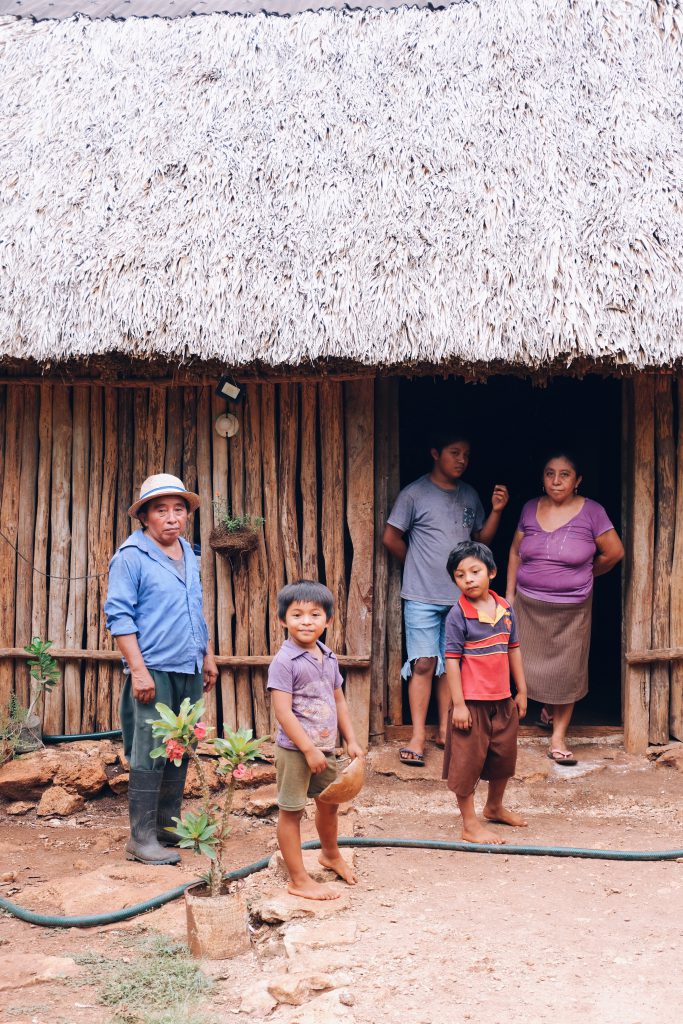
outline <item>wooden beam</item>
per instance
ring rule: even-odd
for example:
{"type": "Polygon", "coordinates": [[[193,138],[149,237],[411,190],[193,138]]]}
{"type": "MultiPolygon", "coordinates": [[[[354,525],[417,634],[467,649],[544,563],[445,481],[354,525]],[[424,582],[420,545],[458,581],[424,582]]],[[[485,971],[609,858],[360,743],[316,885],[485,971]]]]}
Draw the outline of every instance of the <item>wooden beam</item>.
{"type": "MultiPolygon", "coordinates": [[[[99,530],[103,466],[103,388],[90,388],[90,457],[88,511],[88,573],[90,578],[86,581],[86,642],[88,649],[96,649],[99,642],[99,588],[96,574],[101,570],[99,566],[99,530]]],[[[97,667],[92,664],[86,664],[84,676],[82,713],[82,732],[94,731],[97,713],[97,667]]],[[[134,452],[134,473],[145,472],[146,467],[137,464],[143,453],[136,441],[134,452]]],[[[140,429],[137,419],[139,407],[147,397],[140,391],[135,397],[136,430],[140,429]]],[[[138,494],[142,479],[138,479],[135,490],[138,494]]]]}
{"type": "Polygon", "coordinates": [[[298,411],[298,385],[289,383],[280,385],[280,431],[279,466],[280,520],[287,583],[290,583],[301,578],[302,572],[298,532],[296,481],[297,458],[299,442],[298,411]]]}
{"type": "Polygon", "coordinates": [[[321,451],[322,509],[321,523],[325,581],[334,598],[335,616],[327,636],[327,643],[336,653],[345,649],[346,589],[344,527],[345,464],[344,443],[344,421],[342,389],[340,384],[325,382],[319,388],[320,439],[321,451]]]}
{"type": "MultiPolygon", "coordinates": [[[[214,515],[212,501],[214,496],[213,487],[211,444],[211,392],[207,387],[200,389],[197,404],[196,464],[197,468],[197,491],[201,502],[199,510],[200,522],[201,568],[201,578],[204,616],[207,623],[210,641],[216,650],[216,557],[208,542],[214,522],[214,515]]],[[[211,691],[205,698],[207,724],[217,726],[217,704],[215,691],[211,691]]]]}
{"type": "MultiPolygon", "coordinates": [[[[245,503],[247,512],[254,517],[263,517],[263,493],[260,393],[259,386],[248,384],[247,389],[244,418],[245,478],[245,503]]],[[[268,567],[264,531],[261,527],[258,532],[258,547],[249,555],[248,564],[250,610],[249,619],[249,652],[267,649],[268,579],[268,567]]],[[[257,736],[263,736],[270,733],[270,709],[266,674],[262,668],[254,668],[251,673],[251,683],[253,703],[254,731],[257,736]]]]}
{"type": "MultiPolygon", "coordinates": [[[[233,621],[235,612],[232,573],[229,560],[220,555],[216,556],[207,544],[207,553],[214,561],[216,590],[215,599],[215,616],[218,645],[215,651],[224,655],[233,655],[233,621]]],[[[213,493],[216,499],[221,498],[229,505],[229,466],[228,439],[217,434],[213,428],[217,416],[225,411],[225,401],[205,388],[203,394],[209,396],[211,404],[211,415],[207,425],[203,416],[199,428],[202,432],[209,430],[209,438],[205,444],[211,443],[212,455],[213,493]]],[[[234,730],[237,726],[235,678],[234,672],[226,667],[219,670],[219,690],[221,698],[221,711],[220,726],[234,730]]],[[[215,521],[215,510],[210,511],[212,528],[215,521]]],[[[202,543],[202,562],[204,558],[204,547],[202,543]]],[[[222,736],[222,727],[218,731],[222,736]]]]}
{"type": "MultiPolygon", "coordinates": [[[[72,537],[70,569],[71,577],[65,633],[65,647],[74,647],[83,642],[87,586],[85,577],[88,570],[88,517],[90,441],[90,395],[88,389],[76,386],[73,391],[72,509],[71,521],[72,537]]],[[[65,715],[64,726],[67,734],[81,732],[82,695],[81,688],[81,665],[70,661],[65,667],[63,677],[65,715]]]]}
{"type": "MultiPolygon", "coordinates": [[[[387,707],[389,721],[396,726],[403,723],[403,681],[401,674],[403,659],[403,632],[401,592],[402,574],[402,567],[396,558],[389,556],[388,561],[387,618],[386,633],[387,655],[387,707]]],[[[388,438],[389,449],[388,460],[387,518],[400,490],[399,398],[399,385],[397,379],[392,379],[388,385],[389,391],[387,400],[388,438]]]]}
{"type": "MultiPolygon", "coordinates": [[[[24,557],[17,559],[15,643],[26,644],[31,641],[33,581],[32,553],[35,533],[36,505],[36,491],[39,451],[38,432],[35,427],[39,417],[39,393],[37,388],[27,388],[22,393],[21,462],[19,494],[17,548],[24,557]]],[[[15,674],[15,687],[18,700],[23,707],[28,707],[30,700],[30,678],[26,666],[17,666],[15,674]]]]}
{"type": "MultiPolygon", "coordinates": [[[[653,578],[652,645],[655,649],[669,648],[670,640],[670,600],[675,529],[676,495],[676,448],[674,440],[674,415],[672,385],[670,377],[660,377],[654,381],[656,479],[656,525],[653,578]]],[[[663,744],[669,742],[670,670],[667,662],[658,661],[652,664],[650,684],[649,744],[663,744]]]]}
{"type": "MultiPolygon", "coordinates": [[[[98,572],[105,573],[114,552],[115,538],[114,534],[118,436],[117,431],[117,396],[114,390],[104,389],[104,436],[102,486],[98,532],[97,562],[99,566],[98,572]]],[[[108,731],[112,724],[112,672],[109,663],[99,667],[98,674],[96,710],[96,724],[99,731],[108,731]]],[[[108,586],[108,575],[102,575],[98,577],[99,648],[112,647],[112,639],[106,628],[106,616],[104,610],[108,586]]]]}
{"type": "Polygon", "coordinates": [[[302,523],[302,539],[301,550],[302,574],[305,579],[317,581],[319,577],[318,556],[318,549],[320,530],[318,511],[317,440],[317,388],[315,384],[303,384],[301,388],[301,434],[300,457],[300,480],[302,523]]]}
{"type": "Polygon", "coordinates": [[[39,442],[38,486],[37,491],[35,533],[33,548],[33,563],[35,571],[33,577],[32,635],[45,638],[47,627],[47,580],[46,576],[49,532],[52,444],[52,387],[44,383],[41,387],[40,410],[38,428],[39,442]]]}
{"type": "MultiPolygon", "coordinates": [[[[675,649],[683,645],[683,376],[679,376],[677,383],[677,419],[678,427],[677,446],[675,528],[675,533],[671,580],[670,629],[670,643],[675,649]]],[[[683,740],[683,665],[678,660],[671,665],[671,679],[669,721],[670,733],[675,739],[683,740]]]]}
{"type": "Polygon", "coordinates": [[[633,665],[644,664],[659,664],[683,660],[683,647],[677,647],[675,648],[658,648],[647,650],[639,650],[626,653],[626,662],[633,665]]]}
{"type": "Polygon", "coordinates": [[[391,381],[385,378],[375,381],[375,435],[374,478],[375,505],[374,516],[374,565],[372,647],[373,654],[371,674],[370,717],[370,740],[384,736],[387,701],[387,648],[386,637],[387,615],[387,597],[389,578],[388,553],[382,541],[389,505],[388,491],[389,483],[388,469],[389,465],[389,419],[388,410],[391,392],[391,381]]]}
{"type": "MultiPolygon", "coordinates": [[[[104,662],[121,661],[121,655],[117,651],[97,649],[68,649],[60,647],[50,648],[50,654],[58,660],[86,660],[98,662],[104,662]]],[[[229,656],[217,655],[216,660],[219,665],[234,667],[260,667],[270,665],[275,655],[259,655],[229,656]]],[[[370,664],[370,659],[361,657],[339,655],[337,660],[342,668],[367,668],[370,664]]],[[[6,647],[0,649],[0,660],[11,659],[26,659],[33,657],[20,647],[6,647]]]]}
{"type": "MultiPolygon", "coordinates": [[[[655,481],[654,471],[655,457],[654,432],[654,378],[639,376],[632,381],[634,394],[633,435],[634,453],[631,491],[633,512],[633,526],[630,541],[630,569],[626,608],[626,625],[627,647],[633,650],[648,649],[651,645],[652,627],[654,519],[655,481]]],[[[647,666],[627,663],[624,702],[624,735],[625,749],[631,753],[643,753],[648,746],[649,728],[650,672],[647,666]]]]}
{"type": "MultiPolygon", "coordinates": [[[[238,556],[230,559],[234,593],[235,617],[234,654],[244,656],[249,654],[249,617],[251,612],[249,586],[248,560],[250,555],[243,557],[238,556]]],[[[234,515],[239,516],[245,514],[244,431],[244,406],[240,405],[234,412],[239,422],[239,430],[229,441],[230,475],[230,504],[234,515]]],[[[249,673],[241,666],[235,677],[236,717],[238,728],[253,728],[252,696],[249,673]]]]}
{"type": "MultiPolygon", "coordinates": [[[[0,642],[14,643],[15,630],[16,570],[17,557],[14,548],[17,544],[21,462],[21,410],[22,394],[21,389],[9,386],[7,390],[3,488],[0,509],[0,523],[9,543],[0,538],[0,581],[0,642]]],[[[0,706],[6,707],[14,686],[14,673],[12,664],[0,665],[0,706]]]]}

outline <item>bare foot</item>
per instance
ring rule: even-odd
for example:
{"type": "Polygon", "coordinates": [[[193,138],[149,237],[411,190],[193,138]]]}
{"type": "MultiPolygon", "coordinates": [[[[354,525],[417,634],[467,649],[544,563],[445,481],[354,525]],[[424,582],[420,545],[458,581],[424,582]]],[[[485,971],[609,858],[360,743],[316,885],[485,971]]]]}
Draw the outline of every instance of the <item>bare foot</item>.
{"type": "Polygon", "coordinates": [[[335,872],[339,877],[350,885],[355,885],[357,882],[357,876],[353,870],[340,854],[332,858],[328,858],[321,854],[318,859],[320,864],[324,867],[335,872]]]}
{"type": "Polygon", "coordinates": [[[483,812],[484,817],[489,821],[514,827],[527,827],[527,821],[514,812],[509,810],[503,806],[496,808],[485,806],[483,812]]]}
{"type": "Polygon", "coordinates": [[[316,900],[333,900],[339,898],[341,894],[330,886],[325,884],[319,883],[309,877],[307,879],[297,884],[290,882],[288,886],[287,891],[292,895],[304,898],[316,900]]]}
{"type": "Polygon", "coordinates": [[[474,822],[472,826],[467,827],[463,827],[462,836],[463,841],[479,844],[488,844],[503,845],[505,841],[495,833],[486,828],[478,822],[474,822]]]}

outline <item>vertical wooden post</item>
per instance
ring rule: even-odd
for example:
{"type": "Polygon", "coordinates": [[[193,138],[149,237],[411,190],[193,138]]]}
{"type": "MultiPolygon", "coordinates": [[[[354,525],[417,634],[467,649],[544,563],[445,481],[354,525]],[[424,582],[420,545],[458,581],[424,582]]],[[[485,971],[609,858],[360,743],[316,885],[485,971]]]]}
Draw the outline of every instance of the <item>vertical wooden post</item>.
{"type": "MultiPolygon", "coordinates": [[[[244,439],[245,459],[245,503],[248,514],[257,517],[263,517],[263,499],[260,389],[258,385],[248,384],[244,419],[245,433],[244,439]]],[[[268,569],[264,532],[260,528],[258,548],[249,555],[248,568],[250,608],[249,623],[249,651],[255,655],[264,654],[268,648],[267,639],[268,569]]],[[[266,687],[266,669],[254,667],[251,671],[251,679],[255,732],[258,737],[270,733],[270,710],[266,687]]]]}
{"type": "MultiPolygon", "coordinates": [[[[135,497],[133,486],[134,397],[132,389],[121,389],[118,398],[118,459],[116,501],[116,528],[114,548],[118,548],[136,527],[127,512],[135,497]]],[[[123,671],[118,663],[112,666],[112,679],[111,712],[112,728],[120,728],[119,713],[120,699],[123,682],[123,671]]],[[[105,592],[108,586],[108,577],[105,581],[105,592]]]]}
{"type": "Polygon", "coordinates": [[[282,383],[280,387],[280,439],[279,462],[280,510],[281,532],[287,579],[288,583],[301,578],[301,562],[298,535],[296,492],[296,475],[298,444],[298,385],[293,383],[282,383]]]}
{"type": "MultiPolygon", "coordinates": [[[[19,488],[17,547],[21,557],[17,562],[16,595],[16,619],[15,634],[17,646],[23,647],[31,641],[33,582],[32,556],[35,530],[36,502],[36,488],[39,450],[36,423],[38,419],[39,393],[37,388],[28,386],[22,389],[23,415],[21,433],[21,470],[19,488]]],[[[24,663],[18,663],[15,669],[15,687],[18,698],[23,707],[27,707],[29,702],[30,682],[28,666],[24,663]]]]}
{"type": "MultiPolygon", "coordinates": [[[[249,618],[250,612],[249,579],[247,560],[249,556],[243,557],[238,556],[232,559],[232,574],[234,590],[235,614],[235,654],[246,655],[249,649],[249,618]]],[[[230,503],[233,514],[237,516],[245,514],[244,485],[244,410],[242,405],[234,411],[239,421],[239,430],[230,440],[229,448],[230,462],[230,503]]],[[[249,669],[239,667],[236,672],[236,710],[238,727],[252,728],[253,717],[249,669]]]]}
{"type": "MultiPolygon", "coordinates": [[[[655,379],[654,395],[656,462],[656,532],[654,556],[652,630],[652,643],[654,648],[669,648],[670,628],[670,600],[676,502],[676,455],[673,431],[673,402],[671,377],[663,376],[655,379]]],[[[653,744],[665,744],[669,738],[670,666],[665,663],[651,666],[649,730],[649,741],[653,744]]]]}
{"type": "Polygon", "coordinates": [[[375,439],[374,472],[375,508],[374,519],[374,567],[372,653],[370,713],[370,741],[383,737],[387,704],[387,602],[389,578],[388,553],[382,541],[382,537],[388,512],[389,460],[389,407],[392,382],[386,378],[379,378],[375,384],[375,439]]]}
{"type": "MultiPolygon", "coordinates": [[[[677,416],[678,430],[676,460],[677,476],[675,516],[675,533],[671,580],[670,635],[671,646],[683,646],[683,375],[677,379],[677,416]]],[[[670,733],[675,739],[683,740],[683,661],[673,661],[671,666],[670,717],[670,733]]]]}
{"type": "Polygon", "coordinates": [[[318,565],[319,523],[318,508],[317,453],[316,432],[317,422],[317,388],[315,383],[306,383],[301,385],[301,437],[300,460],[300,478],[302,525],[302,574],[304,578],[317,581],[319,572],[318,565]]]}
{"type": "MultiPolygon", "coordinates": [[[[104,416],[104,457],[102,479],[102,491],[100,507],[99,541],[97,555],[98,573],[105,573],[114,551],[114,534],[117,455],[117,397],[113,389],[105,389],[104,416]]],[[[96,716],[97,728],[103,731],[111,728],[111,711],[113,666],[112,662],[101,662],[98,669],[96,716]]],[[[109,647],[110,640],[106,628],[106,618],[103,605],[106,601],[108,578],[105,574],[98,577],[99,631],[98,645],[101,650],[109,647]]]]}
{"type": "MultiPolygon", "coordinates": [[[[17,546],[21,456],[22,388],[17,385],[8,385],[7,390],[4,475],[0,519],[3,531],[9,542],[0,539],[0,635],[0,643],[4,646],[14,646],[16,586],[16,553],[12,546],[17,546]]],[[[13,690],[14,675],[12,659],[1,659],[0,664],[0,706],[5,707],[13,690]]]]}
{"type": "Polygon", "coordinates": [[[5,442],[6,408],[7,400],[7,390],[5,384],[0,384],[0,504],[2,500],[2,492],[4,468],[5,442]]]}
{"type": "Polygon", "coordinates": [[[275,654],[284,636],[282,629],[277,618],[276,607],[276,595],[284,584],[284,568],[278,498],[278,438],[276,420],[276,393],[274,384],[263,384],[261,388],[261,431],[263,466],[264,514],[265,519],[264,530],[268,568],[268,613],[269,653],[275,654]]]}
{"type": "MultiPolygon", "coordinates": [[[[626,608],[628,649],[648,649],[651,645],[652,627],[653,572],[652,555],[654,544],[654,470],[655,458],[654,435],[654,382],[652,377],[641,375],[634,379],[634,420],[633,429],[634,445],[633,476],[631,489],[633,508],[633,526],[630,555],[631,566],[626,608]]],[[[624,735],[625,749],[632,753],[643,753],[647,747],[649,731],[650,669],[648,665],[627,665],[624,695],[624,735]]]]}
{"type": "Polygon", "coordinates": [[[335,615],[327,642],[336,653],[345,650],[346,588],[344,547],[344,500],[345,492],[344,469],[344,425],[342,385],[325,380],[319,385],[322,488],[322,546],[325,569],[325,583],[333,593],[335,604],[335,615]]]}
{"type": "MultiPolygon", "coordinates": [[[[344,390],[345,408],[346,468],[347,493],[346,500],[346,516],[353,549],[348,596],[346,628],[346,649],[348,654],[370,658],[372,643],[373,600],[374,508],[374,381],[370,379],[347,385],[344,390]]],[[[351,716],[359,743],[366,748],[369,740],[370,718],[371,673],[369,669],[350,669],[347,674],[345,692],[351,716]]]]}
{"type": "MultiPolygon", "coordinates": [[[[90,430],[90,396],[88,387],[73,387],[73,415],[72,500],[71,530],[72,534],[69,595],[65,634],[66,647],[77,648],[83,645],[86,597],[86,577],[88,566],[88,493],[90,430]]],[[[81,663],[67,660],[63,665],[63,675],[65,720],[64,724],[66,735],[81,732],[81,663]]]]}
{"type": "Polygon", "coordinates": [[[52,386],[48,384],[40,384],[40,413],[38,426],[39,442],[38,484],[36,506],[35,535],[33,549],[33,561],[34,567],[33,584],[32,635],[45,638],[47,629],[47,580],[45,574],[47,570],[51,476],[52,444],[52,386]]]}
{"type": "Polygon", "coordinates": [[[147,389],[135,389],[134,404],[134,437],[133,460],[133,499],[137,499],[139,495],[141,486],[148,475],[148,417],[149,395],[147,389]]]}
{"type": "MultiPolygon", "coordinates": [[[[403,660],[403,643],[401,593],[402,567],[396,559],[388,556],[387,621],[386,631],[387,655],[388,718],[391,724],[398,725],[403,723],[403,681],[401,675],[403,660]]],[[[389,391],[387,402],[388,434],[388,458],[387,519],[400,489],[399,401],[399,387],[398,380],[394,379],[387,383],[389,391]]]]}
{"type": "MultiPolygon", "coordinates": [[[[209,387],[201,387],[199,391],[197,406],[197,444],[196,448],[198,491],[201,501],[200,510],[201,570],[204,615],[208,626],[209,637],[212,644],[216,645],[216,578],[215,555],[209,544],[209,538],[213,525],[213,482],[211,460],[211,396],[209,387]]],[[[217,703],[214,693],[205,698],[207,723],[215,727],[217,720],[217,703]]]]}
{"type": "MultiPolygon", "coordinates": [[[[182,479],[187,489],[193,492],[197,491],[197,394],[195,388],[186,386],[183,390],[183,443],[182,466],[182,479]]],[[[188,521],[185,538],[192,546],[194,542],[195,534],[193,516],[188,521]]]]}
{"type": "MultiPolygon", "coordinates": [[[[101,387],[95,386],[90,389],[90,458],[88,516],[88,579],[86,585],[86,639],[88,648],[96,648],[99,643],[99,589],[97,573],[101,571],[99,565],[99,532],[103,471],[103,396],[101,387]]],[[[97,717],[97,663],[86,661],[84,675],[82,726],[84,732],[94,731],[97,717]]],[[[140,480],[135,488],[139,493],[140,480]]],[[[136,394],[136,407],[139,402],[136,394]]]]}
{"type": "MultiPolygon", "coordinates": [[[[53,641],[55,647],[63,647],[65,643],[71,534],[69,517],[71,484],[72,436],[72,419],[69,390],[65,386],[55,387],[53,407],[53,429],[50,573],[48,616],[48,638],[53,641]]],[[[61,734],[64,726],[64,687],[58,686],[45,696],[44,726],[46,733],[61,734]]]]}
{"type": "Polygon", "coordinates": [[[182,390],[179,386],[168,389],[167,406],[167,426],[164,471],[177,477],[181,477],[183,448],[183,427],[182,390]]]}
{"type": "MultiPolygon", "coordinates": [[[[234,605],[232,587],[232,574],[229,560],[219,554],[215,558],[216,588],[216,621],[219,653],[223,655],[233,655],[233,632],[234,605]]],[[[220,496],[229,504],[228,440],[218,435],[213,428],[216,417],[225,411],[225,401],[212,393],[212,412],[209,424],[213,446],[213,491],[215,496],[220,496]]],[[[234,671],[227,667],[221,667],[219,673],[222,713],[220,725],[235,730],[237,722],[235,682],[234,671]]],[[[212,513],[211,523],[213,527],[214,517],[212,513]]],[[[219,734],[223,734],[220,727],[219,734]]]]}
{"type": "Polygon", "coordinates": [[[166,389],[159,387],[152,386],[149,391],[148,434],[148,445],[147,474],[152,475],[164,472],[166,433],[166,389]]]}

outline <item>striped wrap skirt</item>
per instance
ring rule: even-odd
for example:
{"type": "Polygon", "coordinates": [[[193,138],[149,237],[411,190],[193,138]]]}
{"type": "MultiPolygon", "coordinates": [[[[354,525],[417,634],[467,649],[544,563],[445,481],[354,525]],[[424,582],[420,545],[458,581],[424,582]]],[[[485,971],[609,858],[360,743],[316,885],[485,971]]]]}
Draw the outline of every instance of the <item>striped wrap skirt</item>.
{"type": "Polygon", "coordinates": [[[591,633],[592,593],[582,603],[562,604],[539,601],[518,592],[514,599],[514,610],[518,628],[523,663],[529,698],[546,704],[568,704],[580,700],[588,693],[588,667],[591,633]]]}

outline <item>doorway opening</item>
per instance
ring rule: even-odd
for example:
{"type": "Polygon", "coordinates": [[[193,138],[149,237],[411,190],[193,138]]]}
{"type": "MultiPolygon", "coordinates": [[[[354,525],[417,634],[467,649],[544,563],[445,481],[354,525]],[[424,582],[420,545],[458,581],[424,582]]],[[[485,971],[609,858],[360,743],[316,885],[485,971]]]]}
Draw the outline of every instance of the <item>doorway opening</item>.
{"type": "MultiPolygon", "coordinates": [[[[420,378],[400,381],[399,402],[400,471],[402,488],[431,469],[430,451],[433,435],[452,423],[463,425],[471,436],[472,458],[464,478],[477,490],[488,515],[494,484],[505,483],[511,496],[492,547],[498,568],[495,590],[504,595],[508,552],[524,502],[541,493],[541,474],[546,453],[560,445],[575,454],[583,479],[580,492],[604,505],[617,531],[621,533],[621,382],[590,375],[582,380],[558,377],[543,388],[516,378],[499,376],[477,385],[456,379],[420,378]]],[[[621,574],[618,567],[595,581],[588,696],[577,704],[572,722],[579,725],[617,725],[621,723],[621,574]]],[[[404,723],[411,719],[404,686],[404,723]]],[[[532,707],[526,721],[531,724],[537,716],[538,707],[532,707]]],[[[435,706],[431,706],[428,721],[436,722],[435,706]]]]}

